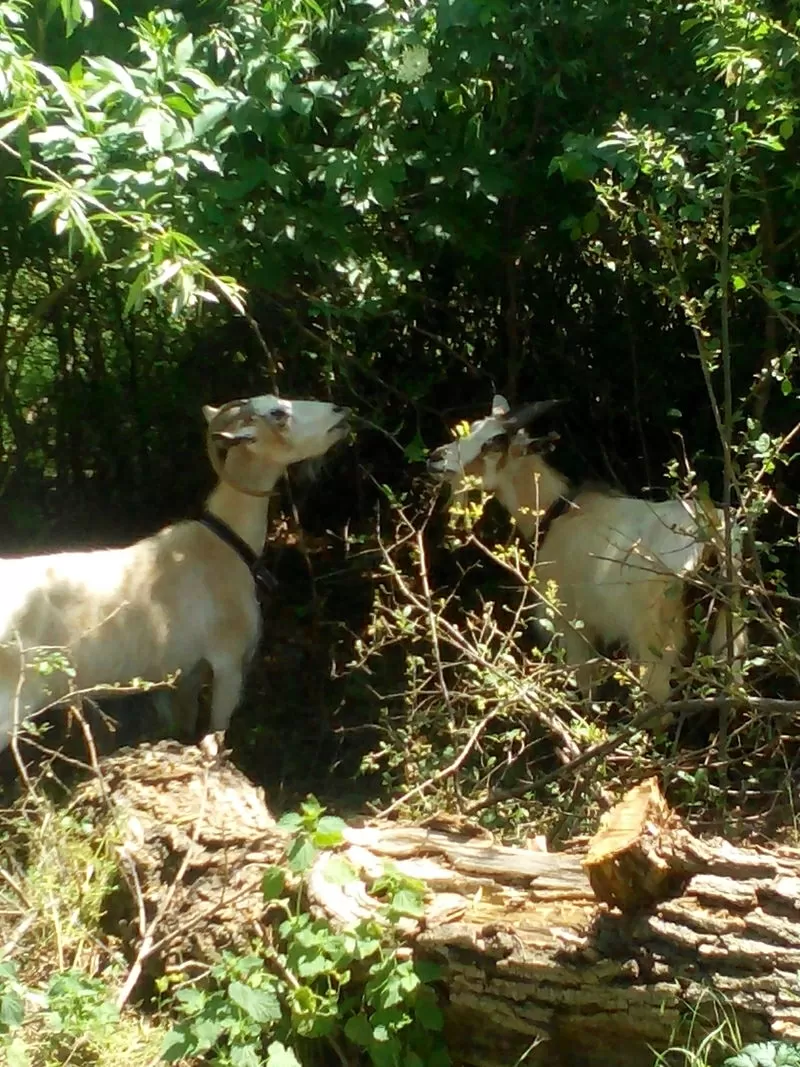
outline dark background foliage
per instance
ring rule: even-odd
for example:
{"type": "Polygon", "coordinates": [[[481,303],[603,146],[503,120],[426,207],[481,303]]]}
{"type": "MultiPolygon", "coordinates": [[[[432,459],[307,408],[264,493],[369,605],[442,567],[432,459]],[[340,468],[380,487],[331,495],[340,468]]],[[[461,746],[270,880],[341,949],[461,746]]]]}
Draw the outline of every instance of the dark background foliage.
{"type": "MultiPolygon", "coordinates": [[[[262,671],[246,728],[252,761],[279,777],[318,777],[348,749],[335,730],[368,722],[373,712],[365,693],[330,675],[368,619],[373,579],[344,535],[374,538],[382,484],[417,495],[425,450],[446,440],[453,423],[485,413],[495,388],[515,401],[567,397],[556,461],[573,477],[597,476],[629,492],[663,496],[670,488],[667,463],[686,457],[717,499],[723,494],[722,448],[702,369],[721,398],[722,371],[713,367],[726,318],[739,460],[744,470],[760,435],[780,441],[798,417],[791,377],[798,229],[796,4],[597,0],[506,3],[500,0],[181,3],[168,10],[127,2],[119,12],[98,3],[92,20],[38,1],[2,5],[7,120],[0,157],[0,353],[0,549],[8,553],[123,542],[197,510],[212,481],[204,450],[201,404],[271,390],[352,404],[365,421],[353,446],[331,457],[316,478],[294,478],[281,503],[320,544],[300,549],[279,527],[269,552],[284,590],[267,624],[262,671]],[[87,201],[59,222],[64,188],[83,189],[112,210],[106,219],[87,201]],[[236,279],[246,289],[247,317],[236,310],[236,296],[202,300],[221,291],[211,272],[236,279]],[[735,278],[725,310],[718,289],[726,240],[735,278]],[[723,235],[726,188],[730,206],[729,237],[723,235]],[[272,725],[259,723],[265,701],[272,725]]],[[[790,513],[765,506],[758,529],[796,589],[796,521],[790,513]]],[[[781,504],[795,505],[798,476],[780,463],[760,484],[781,504]]]]}

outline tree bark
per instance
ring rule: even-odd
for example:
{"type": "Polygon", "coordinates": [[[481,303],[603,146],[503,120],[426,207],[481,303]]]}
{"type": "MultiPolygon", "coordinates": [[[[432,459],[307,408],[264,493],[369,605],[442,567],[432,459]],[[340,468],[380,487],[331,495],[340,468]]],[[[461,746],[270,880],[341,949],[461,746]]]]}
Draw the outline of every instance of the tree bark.
{"type": "MultiPolygon", "coordinates": [[[[682,1041],[690,1024],[696,1039],[728,1013],[734,1015],[743,1041],[777,1038],[800,1040],[800,851],[784,847],[740,849],[723,840],[699,841],[683,826],[650,779],[634,788],[605,817],[585,853],[550,853],[499,845],[488,832],[447,816],[416,827],[388,823],[349,828],[341,848],[360,876],[344,886],[324,876],[333,852],[320,853],[304,887],[310,908],[341,925],[380,915],[380,904],[368,891],[387,863],[426,883],[429,891],[423,920],[403,920],[403,936],[415,954],[443,964],[442,996],[453,1063],[479,1067],[524,1064],[651,1067],[654,1053],[682,1041]]],[[[282,861],[286,838],[266,809],[262,794],[220,754],[164,742],[115,755],[102,763],[103,777],[82,789],[78,803],[103,808],[121,834],[120,860],[124,886],[111,911],[114,927],[144,974],[188,970],[225,948],[240,949],[270,921],[260,892],[264,869],[282,861]]]]}

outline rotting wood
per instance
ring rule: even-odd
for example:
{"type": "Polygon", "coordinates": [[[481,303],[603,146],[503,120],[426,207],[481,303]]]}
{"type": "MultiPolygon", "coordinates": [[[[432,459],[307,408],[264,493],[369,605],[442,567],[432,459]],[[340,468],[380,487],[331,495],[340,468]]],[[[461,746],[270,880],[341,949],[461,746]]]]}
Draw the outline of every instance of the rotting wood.
{"type": "MultiPolygon", "coordinates": [[[[541,852],[499,845],[484,831],[441,822],[419,827],[388,823],[348,828],[342,848],[359,877],[345,886],[324,876],[332,852],[321,853],[305,887],[311,908],[339,924],[381,914],[369,888],[388,865],[428,884],[429,896],[423,921],[405,920],[402,935],[418,956],[441,962],[449,1044],[455,1063],[474,1067],[508,1067],[527,1053],[524,1064],[651,1067],[654,1049],[665,1049],[689,1020],[718,1019],[717,997],[734,1007],[743,1039],[800,1038],[800,852],[784,847],[743,849],[724,841],[697,841],[669,810],[653,781],[636,786],[606,818],[585,854],[541,852]]],[[[262,793],[224,758],[168,742],[119,754],[103,762],[106,790],[84,786],[80,802],[100,808],[107,803],[120,831],[120,866],[129,888],[112,901],[111,921],[133,960],[149,934],[144,974],[196,968],[224,948],[244,951],[266,920],[260,885],[264,869],[281,861],[286,839],[266,809],[262,793]],[[170,907],[159,917],[160,903],[169,895],[170,907]]]]}

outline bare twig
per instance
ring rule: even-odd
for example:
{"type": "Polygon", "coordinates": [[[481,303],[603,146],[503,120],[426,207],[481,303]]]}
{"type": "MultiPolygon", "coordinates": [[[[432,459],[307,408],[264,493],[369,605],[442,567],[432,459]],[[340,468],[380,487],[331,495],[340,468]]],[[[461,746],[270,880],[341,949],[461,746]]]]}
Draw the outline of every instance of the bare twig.
{"type": "Polygon", "coordinates": [[[541,788],[553,780],[559,778],[608,755],[619,748],[652,721],[663,716],[666,711],[687,716],[710,710],[730,710],[737,707],[745,707],[757,712],[779,714],[795,714],[800,712],[800,701],[764,698],[737,699],[723,696],[715,698],[699,698],[656,705],[641,712],[622,730],[612,738],[592,746],[565,765],[535,781],[506,790],[498,790],[466,807],[464,814],[468,816],[507,799],[512,799],[541,788]]]}
{"type": "Polygon", "coordinates": [[[495,710],[483,717],[473,730],[468,740],[456,758],[446,767],[438,771],[424,782],[415,787],[393,802],[385,809],[377,813],[382,818],[387,817],[406,804],[415,797],[421,795],[426,791],[457,772],[463,764],[476,744],[488,724],[499,715],[499,711],[495,710]]]}
{"type": "MultiPolygon", "coordinates": [[[[439,616],[437,622],[440,631],[446,635],[452,645],[475,664],[511,685],[516,689],[514,700],[519,700],[547,730],[557,738],[560,748],[560,758],[566,759],[568,754],[578,753],[578,749],[566,726],[558,720],[557,716],[548,715],[531,696],[532,686],[520,687],[519,680],[511,677],[498,665],[492,663],[467,641],[457,626],[439,616]]],[[[393,576],[405,598],[424,614],[426,610],[425,602],[414,592],[394,565],[385,547],[381,542],[380,547],[385,560],[391,568],[393,576]]]]}
{"type": "Polygon", "coordinates": [[[418,529],[415,537],[418,553],[418,564],[425,602],[426,612],[438,678],[443,698],[448,709],[452,716],[452,704],[442,664],[438,635],[437,622],[433,607],[430,586],[428,577],[426,555],[422,529],[418,529]]]}

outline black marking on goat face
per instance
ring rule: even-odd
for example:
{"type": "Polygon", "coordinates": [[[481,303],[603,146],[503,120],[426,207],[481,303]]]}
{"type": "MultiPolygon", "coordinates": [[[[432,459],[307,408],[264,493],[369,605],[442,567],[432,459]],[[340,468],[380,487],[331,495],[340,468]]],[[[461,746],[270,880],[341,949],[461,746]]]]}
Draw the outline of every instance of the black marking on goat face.
{"type": "Polygon", "coordinates": [[[267,414],[266,418],[276,429],[284,430],[288,427],[291,421],[291,411],[285,407],[276,405],[275,407],[271,408],[267,414]]]}
{"type": "Polygon", "coordinates": [[[481,446],[481,455],[485,455],[495,453],[503,453],[507,451],[510,442],[510,438],[508,432],[504,431],[494,435],[481,446]]]}

